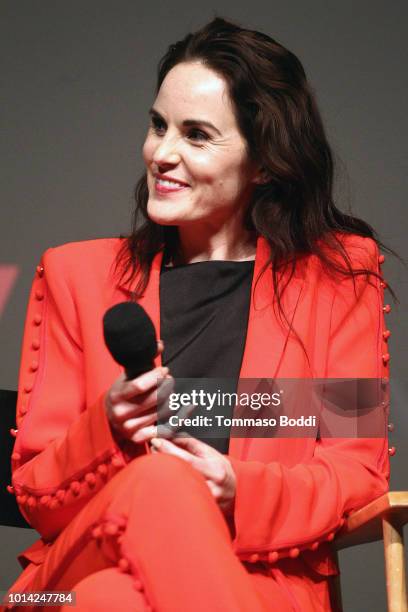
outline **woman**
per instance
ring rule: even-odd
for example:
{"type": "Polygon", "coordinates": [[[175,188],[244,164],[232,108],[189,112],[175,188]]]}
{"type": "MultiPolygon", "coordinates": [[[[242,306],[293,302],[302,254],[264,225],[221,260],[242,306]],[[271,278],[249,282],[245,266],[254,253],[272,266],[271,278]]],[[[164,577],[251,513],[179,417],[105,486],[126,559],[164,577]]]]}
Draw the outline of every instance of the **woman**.
{"type": "Polygon", "coordinates": [[[173,386],[164,391],[163,381],[178,377],[303,378],[388,378],[387,331],[384,326],[382,260],[373,231],[364,221],[342,214],[332,201],[333,163],[316,104],[298,58],[267,36],[218,19],[171,47],[160,63],[157,96],[150,112],[151,122],[143,149],[146,172],[137,185],[134,227],[128,239],[106,239],[68,244],[46,251],[37,270],[28,307],[22,354],[17,414],[18,430],[13,457],[13,487],[22,512],[42,538],[19,557],[25,569],[11,591],[75,590],[79,609],[234,611],[331,610],[329,583],[337,569],[329,546],[346,515],[384,493],[388,487],[389,465],[386,435],[374,438],[234,438],[214,442],[191,437],[164,440],[156,436],[158,391],[163,405],[173,386]],[[154,369],[128,382],[104,345],[101,322],[105,310],[120,301],[136,299],[152,317],[160,341],[154,369]]]}

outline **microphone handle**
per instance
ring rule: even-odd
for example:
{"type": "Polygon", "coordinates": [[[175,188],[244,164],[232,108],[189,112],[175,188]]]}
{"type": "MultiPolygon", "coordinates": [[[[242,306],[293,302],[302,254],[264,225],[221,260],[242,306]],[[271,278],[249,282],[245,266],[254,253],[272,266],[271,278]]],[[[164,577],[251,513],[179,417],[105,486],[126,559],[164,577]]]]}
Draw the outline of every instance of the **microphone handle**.
{"type": "Polygon", "coordinates": [[[128,380],[135,378],[148,371],[154,369],[155,365],[153,360],[146,362],[142,363],[138,363],[125,368],[126,378],[128,380]]]}

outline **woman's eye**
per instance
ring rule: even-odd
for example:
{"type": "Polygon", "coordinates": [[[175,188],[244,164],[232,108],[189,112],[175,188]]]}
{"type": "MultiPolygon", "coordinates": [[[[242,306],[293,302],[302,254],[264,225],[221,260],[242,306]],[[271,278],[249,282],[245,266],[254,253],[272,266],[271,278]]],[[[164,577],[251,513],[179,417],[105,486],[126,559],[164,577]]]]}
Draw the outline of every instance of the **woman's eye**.
{"type": "Polygon", "coordinates": [[[193,128],[188,132],[188,136],[191,140],[196,141],[204,141],[209,139],[209,137],[206,133],[201,130],[197,128],[193,128]]]}
{"type": "MultiPolygon", "coordinates": [[[[167,127],[165,122],[161,119],[157,117],[151,117],[150,122],[150,126],[153,132],[157,135],[163,135],[165,132],[167,127]]],[[[190,128],[187,134],[187,138],[195,142],[205,141],[209,139],[209,135],[197,128],[190,128]]]]}
{"type": "Polygon", "coordinates": [[[164,132],[165,128],[165,124],[161,119],[152,117],[154,118],[151,118],[151,127],[156,134],[160,134],[164,132]]]}

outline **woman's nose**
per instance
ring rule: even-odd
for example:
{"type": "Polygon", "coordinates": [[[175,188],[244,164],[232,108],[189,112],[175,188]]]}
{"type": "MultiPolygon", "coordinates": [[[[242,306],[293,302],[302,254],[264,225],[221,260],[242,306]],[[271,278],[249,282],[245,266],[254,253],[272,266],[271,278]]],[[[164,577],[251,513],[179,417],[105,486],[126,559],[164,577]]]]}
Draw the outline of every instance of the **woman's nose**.
{"type": "Polygon", "coordinates": [[[159,144],[155,150],[153,156],[153,162],[159,165],[172,164],[177,164],[180,160],[180,154],[178,148],[178,142],[176,137],[172,137],[163,137],[159,144]]]}

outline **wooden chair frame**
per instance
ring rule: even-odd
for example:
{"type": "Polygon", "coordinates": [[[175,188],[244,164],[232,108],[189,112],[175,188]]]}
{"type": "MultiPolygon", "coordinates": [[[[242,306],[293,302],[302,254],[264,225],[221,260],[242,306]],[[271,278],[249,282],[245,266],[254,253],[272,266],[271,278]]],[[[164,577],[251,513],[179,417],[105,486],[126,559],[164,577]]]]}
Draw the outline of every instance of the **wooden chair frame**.
{"type": "MultiPolygon", "coordinates": [[[[383,539],[384,547],[386,587],[388,612],[408,612],[407,598],[403,527],[408,521],[408,491],[394,491],[385,494],[349,516],[342,529],[338,532],[333,544],[337,551],[344,548],[383,539]]],[[[340,580],[337,576],[334,587],[335,602],[340,612],[342,609],[340,580]]]]}

